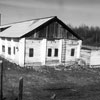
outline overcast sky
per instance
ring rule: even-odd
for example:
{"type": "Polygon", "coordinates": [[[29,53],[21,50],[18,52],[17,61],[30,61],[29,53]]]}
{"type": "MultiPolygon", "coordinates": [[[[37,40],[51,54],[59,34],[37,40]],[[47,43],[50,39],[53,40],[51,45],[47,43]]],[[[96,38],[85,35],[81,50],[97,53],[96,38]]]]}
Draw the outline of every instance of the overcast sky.
{"type": "Polygon", "coordinates": [[[89,26],[99,26],[100,28],[100,0],[0,0],[0,12],[2,17],[1,24],[6,24],[15,22],[20,21],[32,19],[37,18],[51,16],[56,16],[66,23],[67,24],[71,24],[73,26],[78,26],[84,24],[88,25],[89,26]]]}

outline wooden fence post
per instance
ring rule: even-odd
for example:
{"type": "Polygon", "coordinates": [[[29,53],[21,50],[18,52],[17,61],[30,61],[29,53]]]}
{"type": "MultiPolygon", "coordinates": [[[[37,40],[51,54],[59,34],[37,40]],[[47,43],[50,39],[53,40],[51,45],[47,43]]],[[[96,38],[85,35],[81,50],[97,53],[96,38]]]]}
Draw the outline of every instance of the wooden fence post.
{"type": "Polygon", "coordinates": [[[1,75],[0,78],[1,76],[0,83],[1,81],[0,86],[0,100],[3,100],[3,64],[2,60],[0,60],[1,72],[0,70],[1,74],[0,72],[1,75]]]}
{"type": "Polygon", "coordinates": [[[23,92],[23,79],[22,76],[19,80],[19,93],[18,100],[22,100],[23,92]]]}

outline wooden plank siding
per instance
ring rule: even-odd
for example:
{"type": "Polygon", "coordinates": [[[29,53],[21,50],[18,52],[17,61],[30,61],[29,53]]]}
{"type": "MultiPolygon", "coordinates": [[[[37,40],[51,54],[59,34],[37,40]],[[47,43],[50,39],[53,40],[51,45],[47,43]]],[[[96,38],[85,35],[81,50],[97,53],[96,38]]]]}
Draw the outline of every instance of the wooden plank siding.
{"type": "Polygon", "coordinates": [[[63,26],[57,22],[53,22],[47,25],[48,26],[41,28],[43,29],[32,31],[29,33],[32,34],[26,37],[29,38],[43,38],[54,39],[58,39],[56,38],[60,39],[58,38],[62,39],[60,38],[72,39],[76,39],[76,37],[65,29],[64,27],[63,29],[63,26]]]}
{"type": "Polygon", "coordinates": [[[100,67],[100,47],[88,46],[83,45],[81,49],[81,59],[83,59],[86,63],[86,64],[91,66],[92,67],[100,67]]]}
{"type": "Polygon", "coordinates": [[[90,65],[91,54],[91,50],[81,49],[81,50],[80,54],[81,52],[80,56],[81,54],[80,58],[85,61],[86,64],[89,65],[90,65]]]}
{"type": "Polygon", "coordinates": [[[95,66],[93,67],[99,66],[100,68],[100,50],[92,50],[91,52],[90,65],[95,66]]]}

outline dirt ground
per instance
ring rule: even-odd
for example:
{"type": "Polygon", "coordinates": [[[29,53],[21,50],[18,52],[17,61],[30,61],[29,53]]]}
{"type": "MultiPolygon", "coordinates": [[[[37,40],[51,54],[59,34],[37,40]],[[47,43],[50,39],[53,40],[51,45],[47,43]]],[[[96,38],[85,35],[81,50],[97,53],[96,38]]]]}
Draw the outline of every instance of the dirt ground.
{"type": "Polygon", "coordinates": [[[31,68],[22,68],[5,60],[1,58],[3,61],[4,75],[3,82],[3,93],[6,100],[17,100],[18,94],[19,78],[22,77],[23,77],[24,82],[23,93],[23,100],[99,100],[100,96],[100,69],[88,69],[90,68],[84,69],[85,68],[81,69],[64,70],[58,71],[60,70],[54,70],[54,68],[46,66],[41,66],[40,70],[35,70],[31,68]]]}

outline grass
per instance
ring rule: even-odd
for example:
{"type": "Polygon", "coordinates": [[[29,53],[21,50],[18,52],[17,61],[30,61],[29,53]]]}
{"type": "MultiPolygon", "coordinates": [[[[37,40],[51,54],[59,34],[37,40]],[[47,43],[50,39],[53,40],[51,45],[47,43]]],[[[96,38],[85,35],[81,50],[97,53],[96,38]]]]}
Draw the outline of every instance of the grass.
{"type": "Polygon", "coordinates": [[[47,66],[44,66],[38,71],[31,68],[21,68],[21,67],[11,63],[8,61],[2,58],[0,58],[1,59],[3,60],[4,64],[3,63],[4,70],[3,89],[4,97],[8,99],[6,100],[15,100],[18,96],[18,95],[19,78],[22,77],[23,77],[24,81],[23,98],[23,100],[50,100],[54,99],[59,100],[99,100],[100,96],[100,75],[98,70],[100,70],[100,69],[95,69],[97,70],[91,69],[77,69],[69,70],[63,71],[65,70],[59,71],[54,70],[54,68],[51,68],[47,66]]]}

